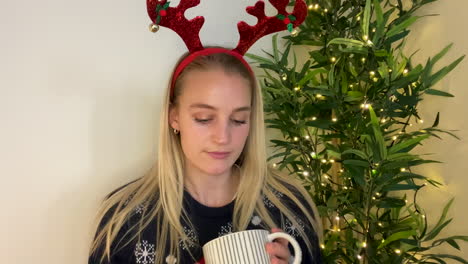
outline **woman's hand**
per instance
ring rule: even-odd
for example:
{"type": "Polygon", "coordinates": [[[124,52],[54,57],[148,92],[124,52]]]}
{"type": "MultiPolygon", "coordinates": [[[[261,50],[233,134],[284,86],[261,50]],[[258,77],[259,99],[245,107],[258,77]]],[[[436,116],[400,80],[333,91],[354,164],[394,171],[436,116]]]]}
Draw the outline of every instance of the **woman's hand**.
{"type": "MultiPolygon", "coordinates": [[[[272,242],[266,243],[266,250],[270,257],[271,264],[288,264],[291,256],[291,254],[288,247],[288,243],[289,243],[286,239],[280,238],[279,238],[272,242]]],[[[273,228],[271,232],[273,233],[278,232],[282,232],[282,230],[278,228],[273,228]]]]}

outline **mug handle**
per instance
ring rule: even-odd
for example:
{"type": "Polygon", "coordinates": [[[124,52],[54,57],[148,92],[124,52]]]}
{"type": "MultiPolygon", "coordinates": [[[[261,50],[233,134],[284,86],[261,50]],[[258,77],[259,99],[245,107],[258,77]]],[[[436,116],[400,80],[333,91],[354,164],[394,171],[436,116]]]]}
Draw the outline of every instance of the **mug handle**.
{"type": "Polygon", "coordinates": [[[268,241],[271,242],[276,239],[279,238],[283,238],[289,241],[293,247],[294,251],[294,262],[293,260],[292,264],[301,264],[302,258],[302,252],[300,247],[297,241],[291,236],[290,235],[283,232],[277,232],[273,233],[270,233],[267,237],[268,241]]]}

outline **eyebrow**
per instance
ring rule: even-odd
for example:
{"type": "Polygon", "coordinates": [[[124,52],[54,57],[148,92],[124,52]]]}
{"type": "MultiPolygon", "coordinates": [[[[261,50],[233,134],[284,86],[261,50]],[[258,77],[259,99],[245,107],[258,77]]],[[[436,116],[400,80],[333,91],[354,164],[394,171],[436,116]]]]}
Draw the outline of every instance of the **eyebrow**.
{"type": "MultiPolygon", "coordinates": [[[[201,108],[213,110],[217,110],[217,108],[213,106],[206,104],[200,103],[197,103],[190,105],[190,108],[201,108]]],[[[245,106],[243,107],[235,108],[233,112],[250,111],[251,109],[251,107],[249,106],[245,106]]]]}

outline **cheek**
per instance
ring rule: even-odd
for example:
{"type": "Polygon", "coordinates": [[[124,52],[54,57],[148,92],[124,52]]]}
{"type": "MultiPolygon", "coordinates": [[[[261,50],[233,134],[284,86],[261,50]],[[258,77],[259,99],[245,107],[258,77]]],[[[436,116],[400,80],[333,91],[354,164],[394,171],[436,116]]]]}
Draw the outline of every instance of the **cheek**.
{"type": "Polygon", "coordinates": [[[240,127],[238,129],[234,134],[234,138],[233,138],[237,145],[238,144],[245,144],[245,142],[249,134],[250,128],[250,126],[248,125],[240,127]]]}

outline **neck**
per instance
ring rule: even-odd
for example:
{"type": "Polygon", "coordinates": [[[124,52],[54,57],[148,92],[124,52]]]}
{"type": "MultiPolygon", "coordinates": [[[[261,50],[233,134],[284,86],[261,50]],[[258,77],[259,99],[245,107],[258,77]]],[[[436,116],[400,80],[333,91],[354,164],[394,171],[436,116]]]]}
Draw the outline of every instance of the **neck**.
{"type": "Polygon", "coordinates": [[[206,206],[213,207],[220,207],[230,203],[235,197],[239,181],[239,170],[234,167],[225,173],[217,175],[211,175],[203,173],[199,171],[189,170],[185,171],[185,185],[186,189],[195,200],[206,206]]]}

